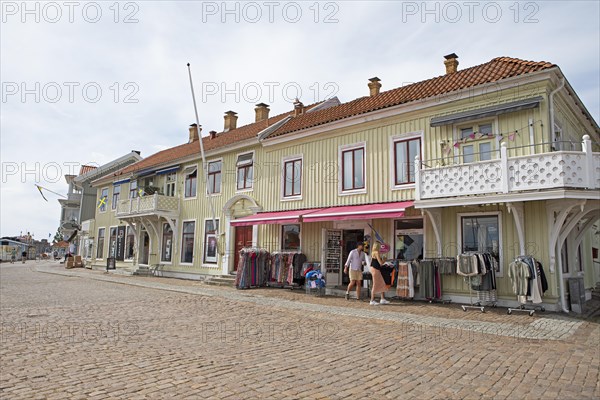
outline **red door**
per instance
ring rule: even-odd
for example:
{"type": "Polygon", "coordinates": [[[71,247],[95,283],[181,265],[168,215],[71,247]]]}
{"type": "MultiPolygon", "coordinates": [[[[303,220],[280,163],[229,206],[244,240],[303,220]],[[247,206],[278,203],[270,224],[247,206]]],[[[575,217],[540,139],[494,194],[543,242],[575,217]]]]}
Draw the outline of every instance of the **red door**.
{"type": "Polygon", "coordinates": [[[235,243],[234,266],[234,271],[237,271],[239,259],[239,252],[242,248],[247,247],[252,247],[252,226],[241,226],[235,228],[235,243]]]}

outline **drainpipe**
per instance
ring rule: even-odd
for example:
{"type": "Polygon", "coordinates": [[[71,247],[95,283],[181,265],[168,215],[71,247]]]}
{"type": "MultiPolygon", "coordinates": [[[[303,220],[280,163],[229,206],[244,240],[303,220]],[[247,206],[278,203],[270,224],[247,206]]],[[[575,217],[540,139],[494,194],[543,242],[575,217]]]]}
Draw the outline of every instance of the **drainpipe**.
{"type": "Polygon", "coordinates": [[[549,94],[549,103],[550,125],[550,130],[549,128],[550,138],[549,143],[552,143],[554,139],[555,135],[554,118],[554,95],[563,88],[564,88],[565,82],[564,76],[563,78],[562,76],[560,85],[554,90],[549,94]]]}
{"type": "Polygon", "coordinates": [[[564,281],[562,273],[562,264],[561,249],[559,249],[559,244],[560,240],[557,240],[555,250],[558,258],[557,267],[559,283],[559,292],[560,300],[562,311],[568,314],[570,312],[566,306],[565,293],[564,281]]]}

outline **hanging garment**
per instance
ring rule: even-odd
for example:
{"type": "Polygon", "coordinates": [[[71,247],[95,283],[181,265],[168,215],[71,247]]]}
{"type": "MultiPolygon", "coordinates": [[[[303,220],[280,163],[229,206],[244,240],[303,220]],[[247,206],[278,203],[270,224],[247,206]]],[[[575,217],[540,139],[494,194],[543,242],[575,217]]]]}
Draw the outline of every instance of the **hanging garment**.
{"type": "Polygon", "coordinates": [[[541,294],[545,293],[548,289],[548,284],[544,271],[542,264],[538,261],[536,261],[536,265],[539,278],[540,276],[541,288],[541,294]]]}
{"type": "Polygon", "coordinates": [[[401,262],[398,266],[398,274],[397,287],[396,292],[397,296],[404,298],[414,298],[414,279],[412,269],[412,263],[401,262]]]}
{"type": "Polygon", "coordinates": [[[459,254],[457,257],[457,267],[456,271],[458,275],[465,276],[474,276],[479,274],[478,267],[478,259],[477,255],[473,254],[459,254]]]}
{"type": "Polygon", "coordinates": [[[435,294],[435,275],[434,262],[431,260],[421,260],[419,263],[420,285],[420,293],[422,297],[429,299],[434,298],[435,294]]]}

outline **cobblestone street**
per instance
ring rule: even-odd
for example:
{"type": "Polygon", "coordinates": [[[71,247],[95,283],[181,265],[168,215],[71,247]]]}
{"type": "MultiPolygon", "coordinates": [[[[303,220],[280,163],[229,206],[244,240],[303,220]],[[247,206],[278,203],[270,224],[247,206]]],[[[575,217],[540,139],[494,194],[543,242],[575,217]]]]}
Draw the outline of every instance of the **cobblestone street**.
{"type": "Polygon", "coordinates": [[[208,287],[198,282],[171,279],[122,276],[87,270],[66,270],[55,263],[1,264],[1,331],[0,394],[1,399],[176,398],[269,398],[284,399],[405,398],[432,399],[495,398],[599,399],[600,327],[596,320],[583,320],[552,313],[508,316],[504,308],[487,312],[463,312],[458,305],[440,305],[400,303],[374,308],[365,303],[334,298],[316,298],[288,290],[266,289],[240,291],[229,288],[208,287]]]}

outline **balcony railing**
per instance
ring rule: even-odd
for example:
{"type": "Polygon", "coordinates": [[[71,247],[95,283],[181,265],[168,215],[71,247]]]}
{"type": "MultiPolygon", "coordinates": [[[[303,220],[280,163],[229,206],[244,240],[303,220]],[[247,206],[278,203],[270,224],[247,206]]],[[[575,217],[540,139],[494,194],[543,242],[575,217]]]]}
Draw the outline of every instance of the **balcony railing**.
{"type": "Polygon", "coordinates": [[[117,217],[132,216],[143,214],[150,214],[160,212],[179,213],[179,198],[175,197],[174,197],[155,194],[134,198],[119,200],[117,207],[117,217]]]}
{"type": "Polygon", "coordinates": [[[506,143],[502,143],[500,150],[500,159],[464,164],[434,167],[425,167],[419,159],[415,159],[415,200],[487,194],[504,194],[523,191],[551,189],[600,189],[600,153],[593,153],[589,136],[584,135],[582,145],[582,151],[560,151],[512,157],[508,157],[506,143]]]}

